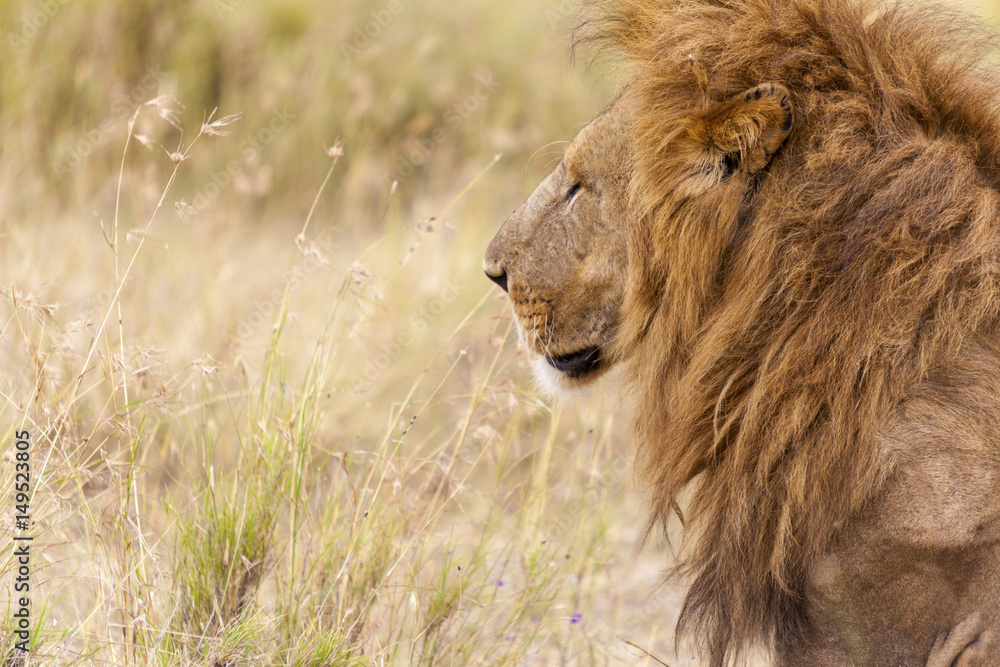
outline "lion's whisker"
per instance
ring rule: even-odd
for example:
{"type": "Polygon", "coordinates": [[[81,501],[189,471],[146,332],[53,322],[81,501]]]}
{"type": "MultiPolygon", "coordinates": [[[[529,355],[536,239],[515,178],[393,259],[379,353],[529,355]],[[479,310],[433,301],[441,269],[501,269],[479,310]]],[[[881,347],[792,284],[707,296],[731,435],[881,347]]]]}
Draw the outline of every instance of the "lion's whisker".
{"type": "Polygon", "coordinates": [[[569,144],[569,141],[553,141],[538,148],[529,158],[526,163],[525,170],[525,174],[530,166],[531,161],[542,151],[552,146],[560,144],[569,144]]]}

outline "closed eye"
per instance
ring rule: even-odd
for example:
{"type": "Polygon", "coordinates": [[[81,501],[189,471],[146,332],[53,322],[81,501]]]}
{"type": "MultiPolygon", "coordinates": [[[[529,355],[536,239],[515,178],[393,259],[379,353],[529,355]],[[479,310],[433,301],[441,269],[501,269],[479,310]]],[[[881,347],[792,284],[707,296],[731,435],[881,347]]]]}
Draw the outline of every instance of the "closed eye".
{"type": "Polygon", "coordinates": [[[571,186],[567,191],[566,196],[566,201],[572,200],[575,195],[579,192],[582,186],[579,181],[571,186]]]}

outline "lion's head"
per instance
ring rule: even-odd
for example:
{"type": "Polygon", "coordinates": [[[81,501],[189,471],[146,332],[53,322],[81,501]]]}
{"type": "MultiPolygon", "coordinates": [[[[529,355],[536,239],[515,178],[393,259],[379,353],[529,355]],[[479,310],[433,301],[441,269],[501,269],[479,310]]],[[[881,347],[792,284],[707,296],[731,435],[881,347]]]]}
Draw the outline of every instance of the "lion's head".
{"type": "MultiPolygon", "coordinates": [[[[558,165],[502,227],[487,249],[484,265],[486,275],[509,294],[521,337],[534,356],[533,369],[544,389],[555,394],[591,383],[620,360],[628,358],[629,345],[618,338],[620,311],[625,300],[629,255],[644,256],[649,247],[629,247],[647,243],[646,234],[634,235],[637,217],[631,196],[635,135],[635,94],[628,90],[575,136],[558,165]]],[[[717,217],[729,217],[734,224],[742,201],[789,135],[794,119],[789,91],[779,83],[765,82],[715,105],[706,99],[678,100],[675,124],[657,149],[670,156],[669,170],[663,172],[679,216],[695,217],[691,224],[715,225],[717,217]]]]}
{"type": "Polygon", "coordinates": [[[623,294],[626,263],[626,230],[622,222],[628,215],[629,152],[628,103],[621,99],[585,127],[569,145],[562,160],[522,206],[506,221],[487,249],[484,266],[487,275],[509,294],[522,340],[535,357],[533,366],[539,382],[551,392],[587,384],[612,366],[609,344],[614,335],[623,294]]]}

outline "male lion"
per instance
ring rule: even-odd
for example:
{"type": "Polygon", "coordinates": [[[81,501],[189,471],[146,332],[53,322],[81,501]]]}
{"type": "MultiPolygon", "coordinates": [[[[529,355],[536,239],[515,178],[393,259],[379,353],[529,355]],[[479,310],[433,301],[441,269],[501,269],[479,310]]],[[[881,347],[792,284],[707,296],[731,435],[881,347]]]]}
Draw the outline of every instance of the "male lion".
{"type": "Polygon", "coordinates": [[[780,665],[1000,665],[1000,120],[997,116],[999,83],[983,66],[992,44],[960,18],[939,8],[875,4],[865,0],[602,0],[584,8],[583,41],[610,45],[633,69],[620,97],[574,139],[559,165],[504,225],[486,252],[485,271],[506,291],[540,377],[552,389],[585,385],[617,363],[636,395],[638,462],[650,489],[653,528],[681,516],[685,531],[675,571],[692,581],[677,629],[694,639],[714,667],[738,661],[756,646],[771,650],[780,665]]]}

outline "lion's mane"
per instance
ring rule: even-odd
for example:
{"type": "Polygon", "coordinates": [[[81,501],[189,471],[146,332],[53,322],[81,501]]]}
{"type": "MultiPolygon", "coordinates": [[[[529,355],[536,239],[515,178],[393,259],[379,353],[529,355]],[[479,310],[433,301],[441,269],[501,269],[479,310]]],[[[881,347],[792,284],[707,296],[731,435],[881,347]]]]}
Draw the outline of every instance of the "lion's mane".
{"type": "Polygon", "coordinates": [[[961,354],[962,345],[997,329],[1000,301],[1000,123],[997,119],[997,81],[984,64],[994,44],[969,22],[940,7],[889,5],[859,0],[603,0],[584,5],[579,37],[621,57],[638,100],[628,288],[617,345],[630,351],[627,372],[637,391],[639,465],[651,488],[652,529],[680,516],[686,530],[675,569],[691,581],[678,628],[703,642],[713,665],[723,665],[755,645],[770,646],[802,628],[801,594],[808,565],[877,493],[894,467],[877,442],[878,429],[942,354],[961,354]],[[671,184],[679,163],[670,140],[680,120],[768,80],[790,89],[796,117],[792,134],[768,169],[733,202],[679,196],[671,184]]]}

